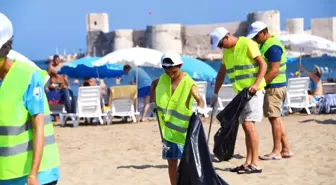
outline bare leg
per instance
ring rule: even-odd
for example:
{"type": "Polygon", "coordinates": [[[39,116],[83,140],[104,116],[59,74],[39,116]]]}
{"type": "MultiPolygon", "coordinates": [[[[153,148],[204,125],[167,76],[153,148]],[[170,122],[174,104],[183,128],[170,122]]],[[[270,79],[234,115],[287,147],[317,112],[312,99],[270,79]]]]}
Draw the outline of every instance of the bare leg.
{"type": "Polygon", "coordinates": [[[143,121],[147,114],[149,108],[149,104],[150,98],[149,96],[145,96],[144,99],[144,106],[141,119],[139,120],[142,121],[143,121]]]}
{"type": "Polygon", "coordinates": [[[260,168],[258,159],[259,155],[259,145],[258,136],[255,127],[254,122],[249,121],[245,121],[243,125],[244,130],[247,136],[248,136],[248,140],[250,141],[252,157],[251,163],[254,167],[258,169],[260,168]]]}
{"type": "Polygon", "coordinates": [[[281,129],[282,135],[281,139],[282,147],[281,155],[284,157],[288,157],[292,154],[291,153],[289,145],[287,133],[285,127],[285,126],[282,120],[280,120],[281,124],[281,129]]]}
{"type": "MultiPolygon", "coordinates": [[[[246,162],[245,160],[244,166],[247,166],[251,164],[252,158],[252,152],[251,143],[249,139],[249,137],[246,131],[245,130],[245,129],[243,130],[245,131],[245,135],[246,149],[247,153],[246,158],[246,162]]],[[[244,125],[243,127],[244,128],[244,125]]]]}
{"type": "Polygon", "coordinates": [[[171,184],[172,185],[176,185],[177,178],[176,175],[177,177],[177,172],[178,160],[168,160],[168,171],[171,184]]]}
{"type": "Polygon", "coordinates": [[[273,149],[271,154],[269,155],[274,156],[281,156],[281,146],[282,132],[281,123],[282,125],[281,118],[279,117],[271,117],[270,119],[269,117],[270,124],[271,122],[273,137],[273,149]]]}

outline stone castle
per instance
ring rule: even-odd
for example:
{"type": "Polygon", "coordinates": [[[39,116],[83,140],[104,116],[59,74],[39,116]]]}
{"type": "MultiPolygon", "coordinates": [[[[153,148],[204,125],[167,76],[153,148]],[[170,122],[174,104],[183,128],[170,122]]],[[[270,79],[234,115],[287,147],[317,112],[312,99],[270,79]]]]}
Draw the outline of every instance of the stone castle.
{"type": "Polygon", "coordinates": [[[304,30],[304,18],[298,18],[288,19],[286,22],[286,30],[281,32],[280,25],[280,12],[277,10],[268,10],[248,13],[247,20],[227,23],[223,23],[202,25],[161,24],[148,26],[145,30],[122,29],[118,30],[110,31],[108,16],[106,13],[91,13],[86,15],[87,37],[87,56],[103,56],[113,51],[123,49],[135,47],[135,46],[151,48],[164,52],[170,50],[176,51],[181,54],[209,60],[221,58],[221,52],[211,50],[209,33],[215,28],[222,26],[232,33],[237,36],[244,36],[247,34],[249,25],[255,21],[262,21],[267,24],[270,32],[274,34],[299,33],[307,32],[336,42],[336,17],[326,18],[317,18],[311,20],[311,30],[304,30]]]}

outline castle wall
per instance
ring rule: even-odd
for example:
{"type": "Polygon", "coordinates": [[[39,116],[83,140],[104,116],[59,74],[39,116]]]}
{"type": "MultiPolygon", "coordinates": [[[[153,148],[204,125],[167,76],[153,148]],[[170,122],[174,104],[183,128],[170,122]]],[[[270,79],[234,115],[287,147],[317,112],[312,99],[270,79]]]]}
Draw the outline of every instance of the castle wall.
{"type": "Polygon", "coordinates": [[[131,29],[126,29],[122,30],[116,30],[114,31],[114,35],[113,50],[119,50],[123,49],[132,48],[134,44],[133,41],[133,30],[131,29]]]}
{"type": "MultiPolygon", "coordinates": [[[[130,48],[136,46],[155,49],[163,52],[171,50],[176,51],[184,55],[189,55],[201,58],[215,56],[217,57],[222,54],[220,50],[211,51],[210,39],[209,35],[212,30],[217,27],[225,27],[228,31],[237,36],[246,36],[248,32],[250,24],[255,21],[262,21],[267,24],[270,32],[274,34],[280,34],[280,12],[277,10],[253,12],[247,14],[247,20],[228,23],[224,23],[201,25],[186,25],[182,26],[181,24],[162,24],[149,26],[144,30],[116,30],[113,32],[109,32],[108,25],[108,14],[88,14],[86,18],[87,24],[87,54],[90,56],[103,56],[115,50],[130,48]]],[[[311,30],[304,30],[304,18],[298,18],[288,19],[286,22],[286,33],[307,33],[323,37],[336,42],[336,17],[330,18],[320,18],[311,20],[311,30]]]]}
{"type": "Polygon", "coordinates": [[[332,41],[336,42],[336,17],[331,17],[329,18],[319,18],[313,19],[311,20],[311,24],[312,34],[318,36],[325,38],[332,41]]]}
{"type": "Polygon", "coordinates": [[[196,56],[200,57],[211,51],[210,37],[209,35],[212,30],[218,27],[225,27],[228,31],[237,36],[246,36],[247,32],[247,28],[248,26],[247,22],[243,21],[243,22],[222,23],[218,24],[200,25],[187,25],[183,27],[183,54],[188,55],[196,56]]]}
{"type": "Polygon", "coordinates": [[[182,35],[181,37],[182,25],[180,24],[160,24],[162,25],[158,25],[148,26],[146,32],[146,42],[147,46],[153,49],[155,49],[162,52],[171,51],[175,51],[179,53],[182,53],[182,35]]]}

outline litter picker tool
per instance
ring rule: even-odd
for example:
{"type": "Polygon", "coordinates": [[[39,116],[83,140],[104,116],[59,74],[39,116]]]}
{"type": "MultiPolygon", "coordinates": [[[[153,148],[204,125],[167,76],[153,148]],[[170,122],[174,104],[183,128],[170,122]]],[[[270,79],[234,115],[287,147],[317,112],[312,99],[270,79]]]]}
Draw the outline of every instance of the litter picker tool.
{"type": "Polygon", "coordinates": [[[211,130],[213,119],[215,110],[215,106],[212,106],[212,108],[210,120],[210,124],[208,134],[207,143],[208,145],[209,141],[211,130]]]}

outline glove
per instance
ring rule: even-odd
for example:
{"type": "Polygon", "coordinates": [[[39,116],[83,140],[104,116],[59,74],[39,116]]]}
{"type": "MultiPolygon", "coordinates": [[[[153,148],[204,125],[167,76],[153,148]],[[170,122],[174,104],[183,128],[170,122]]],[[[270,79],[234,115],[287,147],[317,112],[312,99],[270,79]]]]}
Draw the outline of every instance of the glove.
{"type": "Polygon", "coordinates": [[[196,110],[197,114],[205,115],[205,110],[203,108],[199,107],[198,106],[196,110]]]}
{"type": "Polygon", "coordinates": [[[211,99],[210,103],[211,107],[213,107],[217,105],[218,101],[218,94],[214,94],[212,98],[211,99]]]}

